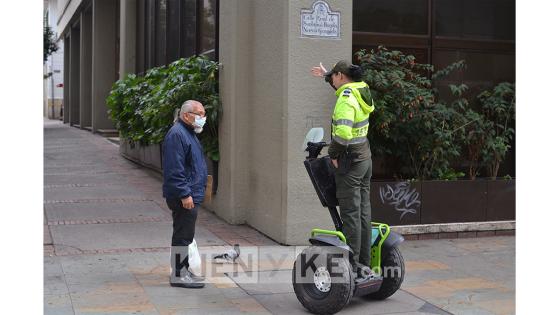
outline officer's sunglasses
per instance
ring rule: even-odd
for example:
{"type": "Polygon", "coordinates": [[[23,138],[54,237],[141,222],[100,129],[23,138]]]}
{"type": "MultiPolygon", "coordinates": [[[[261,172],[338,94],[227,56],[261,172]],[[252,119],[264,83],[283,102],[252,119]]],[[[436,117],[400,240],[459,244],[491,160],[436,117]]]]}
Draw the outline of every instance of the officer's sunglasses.
{"type": "Polygon", "coordinates": [[[333,83],[332,77],[334,73],[329,74],[331,75],[326,75],[325,77],[325,81],[332,85],[333,83]]]}

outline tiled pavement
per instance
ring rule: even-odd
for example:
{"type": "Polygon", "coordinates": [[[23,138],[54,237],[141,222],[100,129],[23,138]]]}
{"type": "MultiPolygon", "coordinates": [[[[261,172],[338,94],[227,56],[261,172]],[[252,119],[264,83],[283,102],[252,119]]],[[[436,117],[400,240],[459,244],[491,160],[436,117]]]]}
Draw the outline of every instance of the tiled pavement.
{"type": "MultiPolygon", "coordinates": [[[[44,133],[44,209],[45,213],[44,264],[44,314],[214,314],[227,313],[278,314],[307,313],[297,300],[291,286],[291,268],[295,256],[302,248],[281,246],[248,226],[231,226],[206,210],[199,211],[196,236],[203,258],[222,251],[231,244],[240,243],[243,255],[239,265],[212,264],[210,259],[204,259],[204,273],[211,276],[205,289],[199,290],[172,289],[168,284],[169,239],[171,231],[171,219],[161,194],[161,176],[123,159],[118,153],[118,147],[101,137],[46,119],[44,133]],[[235,273],[237,267],[246,272],[235,273]]],[[[410,241],[401,245],[406,264],[406,275],[402,290],[386,301],[373,302],[356,297],[340,314],[491,314],[514,314],[515,279],[514,264],[515,248],[514,237],[492,237],[490,238],[410,241]]]]}

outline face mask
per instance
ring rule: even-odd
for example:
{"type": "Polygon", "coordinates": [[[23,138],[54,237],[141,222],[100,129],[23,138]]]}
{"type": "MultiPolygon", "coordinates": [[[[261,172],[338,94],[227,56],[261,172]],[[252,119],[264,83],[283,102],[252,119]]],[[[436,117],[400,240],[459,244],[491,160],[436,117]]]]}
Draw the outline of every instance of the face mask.
{"type": "Polygon", "coordinates": [[[201,117],[197,115],[195,117],[194,126],[197,127],[203,128],[203,125],[204,127],[206,121],[206,117],[201,117]]]}
{"type": "Polygon", "coordinates": [[[202,132],[202,130],[204,126],[206,121],[206,117],[202,117],[198,115],[195,116],[195,122],[194,120],[193,127],[195,128],[195,132],[198,133],[202,132]]]}

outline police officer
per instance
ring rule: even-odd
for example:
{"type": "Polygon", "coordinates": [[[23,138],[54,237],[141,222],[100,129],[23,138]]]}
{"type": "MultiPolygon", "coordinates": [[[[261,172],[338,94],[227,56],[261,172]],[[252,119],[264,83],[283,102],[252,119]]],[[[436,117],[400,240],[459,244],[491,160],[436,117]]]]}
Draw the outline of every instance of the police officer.
{"type": "Polygon", "coordinates": [[[375,110],[369,87],[362,79],[362,68],[347,61],[341,60],[328,72],[321,63],[318,67],[313,67],[311,71],[314,76],[323,77],[336,91],[337,101],[333,113],[331,131],[332,139],[328,152],[335,169],[336,194],[339,202],[341,218],[343,222],[342,230],[353,253],[350,258],[354,271],[360,276],[364,277],[370,274],[371,240],[371,228],[370,181],[372,174],[372,166],[371,153],[367,136],[369,124],[369,115],[375,110]]]}

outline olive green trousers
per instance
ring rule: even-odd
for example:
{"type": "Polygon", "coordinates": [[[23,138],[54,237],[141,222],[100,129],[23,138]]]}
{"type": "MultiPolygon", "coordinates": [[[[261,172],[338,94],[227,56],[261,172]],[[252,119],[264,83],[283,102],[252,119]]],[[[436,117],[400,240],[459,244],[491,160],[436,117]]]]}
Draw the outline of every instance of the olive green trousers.
{"type": "Polygon", "coordinates": [[[370,181],[372,174],[372,160],[368,159],[363,161],[353,162],[349,169],[344,175],[340,169],[335,170],[336,193],[339,203],[340,213],[343,224],[342,231],[346,238],[347,242],[354,254],[350,256],[350,261],[355,269],[356,267],[356,262],[370,267],[371,251],[371,215],[370,192],[370,181]]]}

